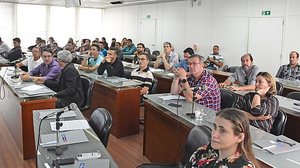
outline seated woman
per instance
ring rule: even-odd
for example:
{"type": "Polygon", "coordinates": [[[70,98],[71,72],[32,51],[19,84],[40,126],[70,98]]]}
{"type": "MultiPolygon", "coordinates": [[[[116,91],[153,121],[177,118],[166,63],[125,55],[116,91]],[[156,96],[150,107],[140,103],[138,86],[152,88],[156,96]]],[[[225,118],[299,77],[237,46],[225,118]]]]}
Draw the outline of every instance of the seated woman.
{"type": "Polygon", "coordinates": [[[243,98],[240,102],[239,104],[239,108],[245,111],[244,113],[250,121],[250,124],[267,132],[268,132],[272,129],[273,123],[278,113],[279,103],[278,99],[274,96],[276,92],[276,84],[274,78],[267,72],[259,72],[256,77],[255,92],[250,92],[243,96],[243,98]]]}
{"type": "Polygon", "coordinates": [[[214,127],[212,133],[211,142],[209,145],[201,147],[190,157],[189,163],[187,163],[186,168],[203,168],[228,167],[230,168],[255,167],[256,161],[252,149],[252,143],[250,134],[249,123],[247,119],[244,114],[240,110],[233,108],[228,108],[218,112],[214,120],[214,127]]]}
{"type": "Polygon", "coordinates": [[[72,55],[69,51],[65,50],[64,50],[57,52],[57,57],[58,63],[62,69],[58,79],[60,79],[58,81],[50,80],[44,80],[39,82],[39,83],[43,83],[48,87],[57,92],[56,97],[58,98],[56,104],[56,108],[68,106],[72,103],[76,103],[78,107],[82,106],[84,100],[84,96],[83,91],[81,80],[78,72],[71,61],[72,61],[72,55]]]}

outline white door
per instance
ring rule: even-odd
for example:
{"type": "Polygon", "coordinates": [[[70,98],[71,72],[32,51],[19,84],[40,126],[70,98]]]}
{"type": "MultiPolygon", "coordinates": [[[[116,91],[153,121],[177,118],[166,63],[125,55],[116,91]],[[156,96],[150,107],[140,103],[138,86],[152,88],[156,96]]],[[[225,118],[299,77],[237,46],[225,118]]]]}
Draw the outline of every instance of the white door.
{"type": "Polygon", "coordinates": [[[145,47],[149,48],[151,52],[150,55],[155,49],[156,51],[156,20],[152,19],[144,19],[146,20],[141,20],[140,25],[140,42],[142,42],[145,46],[145,47]]]}
{"type": "Polygon", "coordinates": [[[249,27],[249,35],[248,48],[248,52],[252,54],[254,60],[254,64],[258,66],[261,71],[265,71],[271,73],[271,75],[275,76],[280,66],[282,55],[282,49],[283,27],[283,18],[250,18],[249,27]]]}

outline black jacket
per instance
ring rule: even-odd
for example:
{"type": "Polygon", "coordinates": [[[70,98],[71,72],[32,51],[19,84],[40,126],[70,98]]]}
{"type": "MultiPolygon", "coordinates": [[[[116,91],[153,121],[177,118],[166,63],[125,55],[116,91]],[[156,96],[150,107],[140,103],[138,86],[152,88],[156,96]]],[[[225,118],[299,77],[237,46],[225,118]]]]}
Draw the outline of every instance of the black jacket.
{"type": "Polygon", "coordinates": [[[103,75],[104,71],[107,70],[107,75],[110,76],[115,76],[124,77],[124,70],[122,62],[117,58],[113,64],[105,62],[105,63],[102,62],[98,68],[97,71],[99,75],[103,75]]]}
{"type": "Polygon", "coordinates": [[[46,80],[45,83],[46,86],[57,92],[56,96],[59,100],[60,98],[60,102],[63,107],[67,106],[71,103],[76,103],[78,107],[82,106],[84,101],[84,97],[82,85],[80,77],[78,72],[74,66],[73,63],[68,63],[62,70],[59,76],[59,81],[50,80],[46,80]]]}
{"type": "Polygon", "coordinates": [[[11,49],[6,57],[10,62],[14,61],[20,58],[21,58],[21,56],[22,52],[21,47],[16,47],[12,49],[11,49]]]}

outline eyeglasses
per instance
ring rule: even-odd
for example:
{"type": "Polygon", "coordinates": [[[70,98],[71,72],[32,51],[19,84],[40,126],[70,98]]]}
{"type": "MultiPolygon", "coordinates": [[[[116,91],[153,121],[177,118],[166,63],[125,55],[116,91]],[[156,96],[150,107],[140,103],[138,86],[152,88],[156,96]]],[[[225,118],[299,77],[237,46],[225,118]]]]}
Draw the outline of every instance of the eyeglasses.
{"type": "Polygon", "coordinates": [[[279,142],[287,144],[292,147],[293,146],[297,144],[294,142],[293,143],[289,142],[286,140],[282,140],[278,138],[277,138],[276,142],[279,142]]]}
{"type": "Polygon", "coordinates": [[[201,64],[202,63],[197,63],[193,62],[195,63],[188,63],[189,66],[193,66],[191,65],[196,66],[197,64],[201,64]]]}

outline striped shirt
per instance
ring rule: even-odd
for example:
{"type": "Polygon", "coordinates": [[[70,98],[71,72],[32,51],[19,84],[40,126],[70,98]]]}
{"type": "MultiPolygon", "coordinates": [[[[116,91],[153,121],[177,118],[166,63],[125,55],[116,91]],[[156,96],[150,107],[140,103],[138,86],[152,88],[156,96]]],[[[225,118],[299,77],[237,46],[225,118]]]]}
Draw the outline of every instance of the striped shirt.
{"type": "Polygon", "coordinates": [[[240,109],[241,109],[250,113],[254,116],[268,115],[272,116],[270,119],[264,120],[263,121],[259,120],[250,120],[250,124],[254,126],[267,132],[270,132],[271,128],[272,130],[273,123],[276,117],[277,117],[279,106],[279,102],[277,98],[272,95],[261,99],[261,104],[262,105],[251,108],[252,101],[255,94],[256,93],[250,92],[243,96],[243,97],[240,109]]]}
{"type": "Polygon", "coordinates": [[[282,65],[279,69],[277,73],[276,77],[289,80],[300,80],[300,65],[297,64],[294,68],[290,66],[290,64],[286,65],[282,65]]]}
{"type": "Polygon", "coordinates": [[[203,98],[198,100],[197,99],[197,103],[201,104],[209,108],[213,109],[217,111],[220,110],[220,106],[221,100],[220,90],[217,82],[215,78],[205,70],[203,70],[201,77],[199,80],[195,81],[195,77],[191,76],[187,79],[190,87],[196,87],[207,86],[207,89],[202,90],[200,89],[197,91],[193,91],[198,94],[203,98]]]}
{"type": "Polygon", "coordinates": [[[141,72],[140,68],[136,69],[131,72],[131,79],[140,81],[141,83],[142,81],[142,87],[148,87],[149,89],[149,91],[152,87],[152,83],[154,78],[152,73],[149,68],[148,66],[147,68],[142,71],[141,72]]]}
{"type": "Polygon", "coordinates": [[[218,70],[220,67],[217,65],[208,61],[211,57],[212,58],[215,59],[213,60],[219,63],[222,62],[224,62],[224,57],[222,55],[218,55],[210,54],[208,57],[206,63],[207,61],[207,68],[209,69],[218,70]]]}

